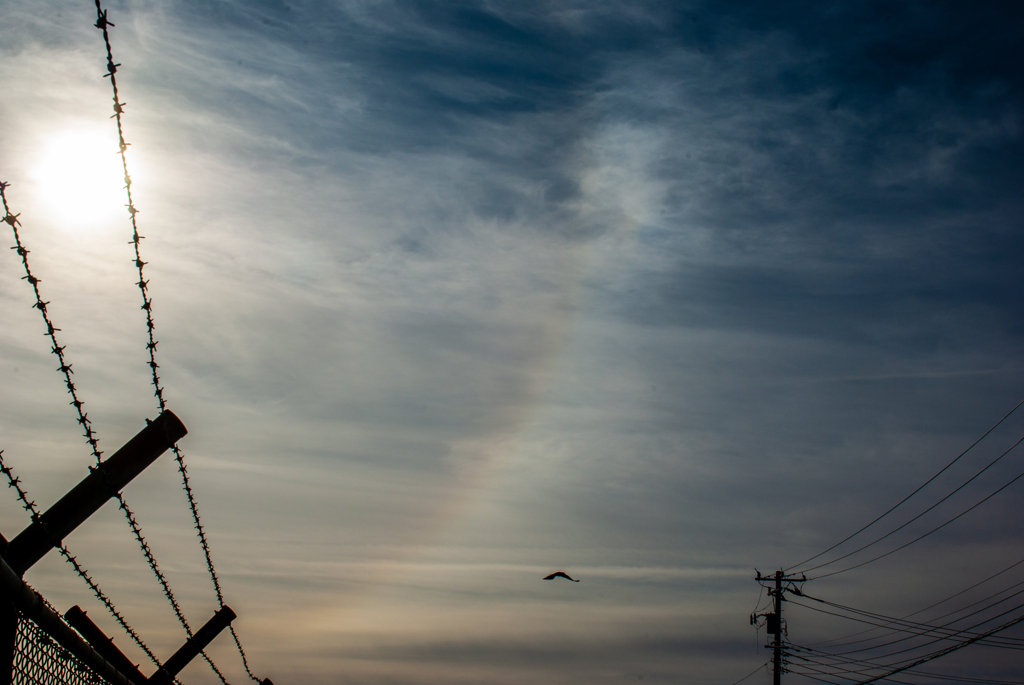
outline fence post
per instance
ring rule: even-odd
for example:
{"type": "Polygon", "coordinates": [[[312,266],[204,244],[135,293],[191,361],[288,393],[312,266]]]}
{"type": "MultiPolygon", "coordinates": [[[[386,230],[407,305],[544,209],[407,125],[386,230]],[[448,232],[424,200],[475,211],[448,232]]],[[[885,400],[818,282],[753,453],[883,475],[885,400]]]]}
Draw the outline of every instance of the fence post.
{"type": "Polygon", "coordinates": [[[228,606],[224,606],[198,631],[148,679],[148,685],[167,685],[173,682],[180,671],[193,659],[225,628],[236,618],[235,613],[228,606]]]}
{"type": "Polygon", "coordinates": [[[19,576],[23,576],[27,570],[93,514],[109,499],[115,496],[130,482],[187,433],[187,429],[171,411],[166,410],[108,459],[90,470],[90,474],[11,541],[3,555],[4,560],[19,576]]]}
{"type": "Polygon", "coordinates": [[[18,612],[7,593],[0,593],[0,685],[11,685],[17,636],[18,612]]]}
{"type": "MultiPolygon", "coordinates": [[[[13,677],[13,665],[16,648],[18,617],[18,612],[14,604],[14,598],[5,592],[0,592],[0,685],[11,685],[13,677]]],[[[6,554],[9,541],[0,533],[0,556],[6,554]]]]}

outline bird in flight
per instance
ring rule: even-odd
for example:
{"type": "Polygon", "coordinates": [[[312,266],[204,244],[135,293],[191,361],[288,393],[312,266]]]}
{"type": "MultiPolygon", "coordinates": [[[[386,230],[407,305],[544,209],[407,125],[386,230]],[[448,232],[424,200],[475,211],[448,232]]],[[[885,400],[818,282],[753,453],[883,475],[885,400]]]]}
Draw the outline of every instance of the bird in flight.
{"type": "Polygon", "coordinates": [[[565,578],[573,582],[579,582],[581,581],[572,578],[564,572],[560,571],[557,571],[545,577],[544,580],[551,580],[560,577],[565,578]]]}

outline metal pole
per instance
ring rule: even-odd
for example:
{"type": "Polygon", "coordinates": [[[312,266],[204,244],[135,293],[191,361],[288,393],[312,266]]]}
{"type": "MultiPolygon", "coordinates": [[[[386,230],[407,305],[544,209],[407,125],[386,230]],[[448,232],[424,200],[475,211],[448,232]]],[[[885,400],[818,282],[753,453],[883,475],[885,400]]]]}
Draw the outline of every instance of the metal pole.
{"type": "Polygon", "coordinates": [[[106,660],[81,637],[61,620],[59,616],[47,607],[39,596],[0,558],[0,594],[4,603],[11,602],[25,617],[29,618],[61,646],[80,660],[107,682],[113,685],[144,685],[141,683],[134,683],[106,660]]]}
{"type": "Polygon", "coordinates": [[[187,429],[172,412],[166,410],[107,460],[92,468],[90,474],[9,543],[4,560],[20,577],[53,547],[61,544],[62,540],[187,433],[187,429]]]}
{"type": "Polygon", "coordinates": [[[127,677],[137,683],[146,683],[148,679],[138,670],[138,666],[130,661],[113,643],[112,638],[107,637],[97,625],[88,617],[86,612],[76,605],[67,611],[64,616],[65,621],[80,634],[105,659],[127,677]]]}
{"type": "Polygon", "coordinates": [[[148,680],[148,685],[166,685],[172,682],[179,672],[207,646],[223,629],[227,627],[236,616],[230,607],[224,606],[172,656],[148,680]]]}

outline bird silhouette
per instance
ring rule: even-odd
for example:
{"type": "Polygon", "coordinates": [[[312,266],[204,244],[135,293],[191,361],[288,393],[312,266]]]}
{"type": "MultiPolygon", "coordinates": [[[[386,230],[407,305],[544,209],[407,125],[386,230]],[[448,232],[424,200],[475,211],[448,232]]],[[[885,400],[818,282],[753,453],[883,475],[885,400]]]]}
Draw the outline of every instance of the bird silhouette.
{"type": "Polygon", "coordinates": [[[573,582],[579,582],[581,581],[572,578],[564,572],[560,571],[557,571],[545,577],[544,580],[551,580],[560,577],[565,578],[573,582]]]}

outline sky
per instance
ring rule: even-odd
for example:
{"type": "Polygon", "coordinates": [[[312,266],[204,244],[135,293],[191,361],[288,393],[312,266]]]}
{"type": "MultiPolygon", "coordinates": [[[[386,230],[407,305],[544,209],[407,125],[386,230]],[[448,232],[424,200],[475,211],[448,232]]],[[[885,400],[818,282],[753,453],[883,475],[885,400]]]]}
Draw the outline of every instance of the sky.
{"type": "MultiPolygon", "coordinates": [[[[749,614],[766,606],[754,574],[795,569],[898,503],[978,439],[1023,398],[1024,70],[1019,44],[1024,15],[1018,3],[991,3],[301,0],[111,0],[108,8],[125,135],[167,402],[190,430],[180,442],[236,629],[255,673],[279,684],[638,683],[734,684],[771,657],[749,614]],[[581,582],[540,580],[559,569],[581,582]]],[[[0,174],[32,266],[103,450],[110,454],[156,415],[102,41],[91,1],[2,0],[0,17],[0,174]]],[[[32,498],[47,507],[83,477],[92,463],[15,251],[0,256],[0,448],[32,498]]],[[[906,616],[1020,561],[1022,481],[930,536],[875,563],[803,584],[806,594],[888,616],[906,616]]],[[[186,639],[115,505],[109,504],[65,540],[129,621],[163,659],[186,639]]],[[[193,627],[218,608],[172,457],[166,454],[124,490],[193,627]]],[[[1024,436],[1024,416],[1015,413],[924,490],[856,540],[865,543],[914,518],[1024,436]]],[[[866,551],[814,572],[811,578],[898,547],[946,521],[1021,473],[1024,454],[1012,452],[933,510],[866,551]]],[[[25,577],[60,610],[79,604],[148,675],[154,668],[53,551],[25,577]]],[[[935,673],[1024,681],[1012,652],[974,645],[927,665],[935,673]]],[[[791,603],[783,608],[790,642],[807,645],[865,628],[791,603]]],[[[247,681],[230,637],[221,635],[208,652],[232,684],[247,681]]],[[[0,497],[0,530],[9,540],[29,522],[10,489],[0,497]]],[[[961,605],[1024,579],[1021,566],[959,599],[961,605]]],[[[183,683],[219,683],[203,661],[183,672],[183,683]]],[[[771,682],[763,669],[746,683],[771,682]]]]}

